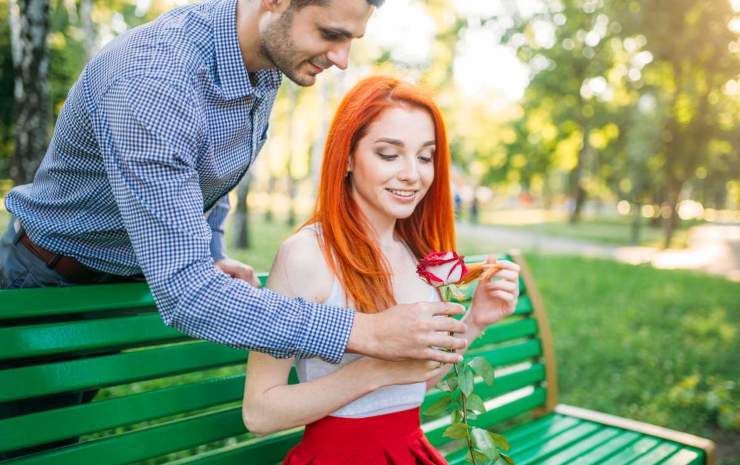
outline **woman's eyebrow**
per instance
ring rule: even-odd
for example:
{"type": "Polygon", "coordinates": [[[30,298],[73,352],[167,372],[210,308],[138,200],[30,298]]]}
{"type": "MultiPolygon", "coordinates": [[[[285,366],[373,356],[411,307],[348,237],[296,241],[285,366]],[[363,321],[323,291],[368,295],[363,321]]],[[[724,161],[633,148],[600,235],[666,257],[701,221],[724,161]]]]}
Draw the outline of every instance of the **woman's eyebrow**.
{"type": "MultiPolygon", "coordinates": [[[[381,142],[382,142],[397,146],[402,147],[405,145],[401,140],[389,138],[380,138],[375,141],[376,143],[381,142]]],[[[425,147],[430,146],[434,146],[436,145],[436,141],[434,140],[430,140],[422,144],[422,148],[425,147]]]]}
{"type": "Polygon", "coordinates": [[[402,141],[397,139],[387,138],[380,138],[375,141],[376,142],[383,142],[401,147],[405,146],[404,145],[402,141]]]}

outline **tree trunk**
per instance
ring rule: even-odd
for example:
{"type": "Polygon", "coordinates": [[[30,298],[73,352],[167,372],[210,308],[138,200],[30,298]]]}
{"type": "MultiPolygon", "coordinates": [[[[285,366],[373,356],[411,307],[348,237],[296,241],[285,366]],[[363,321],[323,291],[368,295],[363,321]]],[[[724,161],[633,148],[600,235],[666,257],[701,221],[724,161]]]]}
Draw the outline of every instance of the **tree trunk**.
{"type": "Polygon", "coordinates": [[[86,55],[88,61],[96,53],[96,33],[92,18],[92,14],[93,0],[80,0],[79,7],[79,12],[80,22],[84,37],[84,44],[86,55]]]}
{"type": "Polygon", "coordinates": [[[632,211],[631,234],[631,245],[639,245],[640,241],[641,223],[642,223],[641,216],[641,212],[642,204],[638,201],[634,201],[632,204],[632,211]]]}
{"type": "Polygon", "coordinates": [[[272,196],[276,186],[276,180],[275,176],[271,173],[269,173],[268,184],[267,189],[268,199],[266,209],[264,215],[264,219],[266,223],[272,223],[274,215],[273,216],[272,196]]]}
{"type": "Polygon", "coordinates": [[[240,249],[247,249],[251,247],[251,239],[249,227],[249,219],[248,196],[253,177],[251,173],[247,173],[240,182],[237,188],[237,203],[234,218],[235,246],[240,249]]]}
{"type": "Polygon", "coordinates": [[[51,122],[51,110],[48,81],[49,54],[47,44],[47,38],[49,30],[49,0],[9,0],[13,62],[15,76],[14,103],[16,111],[15,134],[15,150],[9,173],[16,184],[23,184],[31,181],[48,145],[51,122]]]}
{"type": "Polygon", "coordinates": [[[583,130],[582,147],[578,154],[577,163],[570,175],[570,183],[571,197],[573,204],[573,208],[571,212],[569,220],[570,224],[576,224],[580,222],[582,210],[586,199],[586,191],[582,184],[583,172],[584,172],[588,154],[590,150],[589,138],[590,134],[590,130],[588,125],[585,124],[582,126],[583,130]]]}
{"type": "Polygon", "coordinates": [[[312,181],[313,191],[313,198],[317,196],[320,183],[320,176],[323,159],[324,143],[325,136],[328,131],[327,111],[328,93],[328,76],[319,80],[318,86],[319,88],[319,109],[317,117],[320,119],[319,128],[316,137],[311,149],[310,172],[310,176],[312,181]]]}
{"type": "Polygon", "coordinates": [[[680,183],[677,185],[669,188],[667,203],[670,209],[669,216],[664,219],[664,240],[663,247],[666,249],[670,248],[675,230],[678,225],[679,219],[677,210],[677,206],[679,201],[682,188],[680,183]]]}
{"type": "Polygon", "coordinates": [[[288,207],[287,224],[292,228],[296,223],[295,198],[296,190],[296,182],[292,170],[293,160],[295,156],[296,149],[296,145],[294,141],[295,127],[295,118],[297,103],[298,91],[295,85],[288,83],[287,91],[289,102],[289,112],[288,131],[286,135],[288,142],[288,154],[286,162],[286,171],[288,186],[287,185],[288,197],[288,207]]]}

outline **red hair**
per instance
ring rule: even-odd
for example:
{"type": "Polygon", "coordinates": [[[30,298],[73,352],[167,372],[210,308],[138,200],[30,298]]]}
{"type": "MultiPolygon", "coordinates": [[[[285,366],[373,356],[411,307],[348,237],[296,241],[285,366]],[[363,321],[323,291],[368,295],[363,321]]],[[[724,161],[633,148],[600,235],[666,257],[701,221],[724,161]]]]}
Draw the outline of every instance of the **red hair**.
{"type": "Polygon", "coordinates": [[[314,213],[306,224],[320,224],[322,232],[321,246],[330,269],[337,277],[348,299],[358,312],[375,313],[396,304],[392,288],[390,271],[378,244],[369,236],[370,227],[360,209],[352,197],[351,177],[346,176],[349,160],[359,141],[365,134],[368,126],[386,109],[407,105],[426,110],[432,118],[435,129],[436,149],[433,159],[435,176],[428,191],[409,217],[396,222],[396,232],[419,259],[432,251],[455,250],[455,228],[450,186],[450,155],[444,123],[440,111],[430,96],[417,86],[387,76],[373,76],[360,81],[345,96],[337,109],[328,134],[324,154],[319,191],[314,213]]]}

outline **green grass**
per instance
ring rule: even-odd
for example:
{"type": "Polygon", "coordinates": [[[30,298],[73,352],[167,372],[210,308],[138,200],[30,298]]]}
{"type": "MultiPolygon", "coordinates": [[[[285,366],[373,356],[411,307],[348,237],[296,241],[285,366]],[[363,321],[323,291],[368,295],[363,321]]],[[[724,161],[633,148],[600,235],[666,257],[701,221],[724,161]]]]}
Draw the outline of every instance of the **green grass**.
{"type": "Polygon", "coordinates": [[[606,261],[563,256],[527,256],[543,296],[552,328],[559,373],[560,401],[710,437],[719,441],[725,456],[723,463],[740,463],[740,450],[731,448],[740,442],[740,353],[737,349],[740,338],[740,284],[691,272],[661,270],[606,261]]]}

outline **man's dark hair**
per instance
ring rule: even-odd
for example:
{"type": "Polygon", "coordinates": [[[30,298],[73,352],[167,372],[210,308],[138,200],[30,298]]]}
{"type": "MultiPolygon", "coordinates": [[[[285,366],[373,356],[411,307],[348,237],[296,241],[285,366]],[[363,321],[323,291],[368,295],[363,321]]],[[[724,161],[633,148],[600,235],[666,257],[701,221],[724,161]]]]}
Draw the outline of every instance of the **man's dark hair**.
{"type": "MultiPolygon", "coordinates": [[[[291,4],[290,8],[297,10],[310,5],[323,5],[327,4],[330,0],[291,0],[291,4]]],[[[369,4],[373,6],[377,7],[381,7],[385,0],[366,0],[369,4]]]]}

